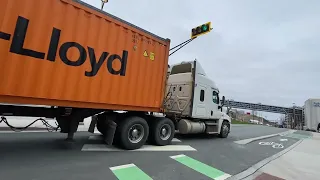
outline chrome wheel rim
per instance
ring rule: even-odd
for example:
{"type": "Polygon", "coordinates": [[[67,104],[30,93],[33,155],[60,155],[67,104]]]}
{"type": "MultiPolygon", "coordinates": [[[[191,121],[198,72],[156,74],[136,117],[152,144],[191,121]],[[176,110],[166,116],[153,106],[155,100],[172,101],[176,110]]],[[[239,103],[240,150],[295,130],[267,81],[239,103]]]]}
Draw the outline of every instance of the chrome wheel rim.
{"type": "Polygon", "coordinates": [[[138,143],[143,139],[145,131],[144,132],[144,127],[140,124],[134,124],[136,125],[132,125],[129,129],[128,134],[128,138],[131,143],[138,143]]]}
{"type": "Polygon", "coordinates": [[[172,133],[172,130],[170,125],[166,124],[165,124],[161,126],[159,134],[160,135],[160,139],[163,140],[168,140],[170,137],[172,133]]]}
{"type": "Polygon", "coordinates": [[[229,128],[226,124],[224,125],[223,126],[222,132],[223,131],[222,133],[225,135],[227,135],[229,130],[229,128]]]}

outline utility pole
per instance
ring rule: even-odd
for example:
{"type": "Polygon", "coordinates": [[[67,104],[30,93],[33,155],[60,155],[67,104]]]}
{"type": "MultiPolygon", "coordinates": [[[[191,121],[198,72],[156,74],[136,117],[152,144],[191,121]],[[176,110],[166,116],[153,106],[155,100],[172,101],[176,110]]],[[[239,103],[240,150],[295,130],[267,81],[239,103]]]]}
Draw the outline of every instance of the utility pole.
{"type": "Polygon", "coordinates": [[[254,120],[254,114],[255,112],[253,108],[252,113],[252,120],[254,120]]]}
{"type": "Polygon", "coordinates": [[[293,125],[292,129],[295,129],[295,123],[296,125],[295,120],[295,103],[293,103],[293,116],[292,127],[293,125]]]}
{"type": "Polygon", "coordinates": [[[101,6],[101,10],[103,10],[104,4],[109,2],[107,1],[109,0],[101,0],[102,4],[101,6]]]}

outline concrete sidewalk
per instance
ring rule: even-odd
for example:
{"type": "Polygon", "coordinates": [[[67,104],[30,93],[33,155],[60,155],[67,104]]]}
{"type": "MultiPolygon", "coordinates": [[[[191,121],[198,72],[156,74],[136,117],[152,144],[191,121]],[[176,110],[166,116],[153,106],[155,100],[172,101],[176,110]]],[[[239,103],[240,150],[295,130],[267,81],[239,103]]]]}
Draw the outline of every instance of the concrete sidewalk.
{"type": "Polygon", "coordinates": [[[303,179],[308,180],[316,180],[320,179],[320,169],[318,163],[320,160],[320,133],[312,133],[313,137],[308,139],[301,140],[295,144],[292,148],[278,157],[274,160],[270,159],[270,162],[260,168],[252,175],[243,179],[250,180],[279,180],[283,179],[288,180],[299,180],[303,179]]]}

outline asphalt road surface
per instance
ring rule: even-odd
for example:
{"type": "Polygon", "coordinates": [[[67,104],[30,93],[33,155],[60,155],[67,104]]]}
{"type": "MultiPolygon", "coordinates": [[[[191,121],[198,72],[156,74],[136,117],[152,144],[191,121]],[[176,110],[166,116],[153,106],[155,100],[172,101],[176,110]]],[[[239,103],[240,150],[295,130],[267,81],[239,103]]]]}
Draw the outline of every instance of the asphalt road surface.
{"type": "Polygon", "coordinates": [[[145,146],[139,150],[135,151],[124,151],[104,145],[99,139],[99,135],[94,135],[84,132],[77,133],[76,142],[72,144],[64,142],[65,135],[58,133],[0,133],[0,179],[25,180],[54,180],[58,179],[79,180],[111,180],[115,179],[126,180],[140,179],[138,180],[150,179],[159,180],[182,179],[190,180],[201,179],[224,179],[232,175],[239,173],[260,161],[288,147],[298,141],[301,136],[292,136],[288,137],[278,136],[249,143],[245,145],[241,145],[234,143],[234,141],[287,131],[283,129],[253,125],[233,125],[232,132],[227,139],[221,139],[217,137],[199,135],[187,136],[177,135],[171,146],[145,146]]]}

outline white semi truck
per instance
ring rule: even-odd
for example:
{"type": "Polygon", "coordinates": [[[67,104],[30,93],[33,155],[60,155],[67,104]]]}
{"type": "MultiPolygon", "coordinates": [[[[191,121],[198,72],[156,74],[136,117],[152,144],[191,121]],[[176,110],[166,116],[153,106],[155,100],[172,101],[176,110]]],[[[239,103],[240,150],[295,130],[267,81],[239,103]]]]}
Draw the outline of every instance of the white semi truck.
{"type": "Polygon", "coordinates": [[[95,125],[100,132],[104,135],[108,142],[115,137],[115,143],[120,143],[123,148],[128,149],[136,149],[141,147],[149,137],[151,143],[158,145],[166,145],[170,144],[176,130],[181,134],[197,134],[202,133],[218,135],[222,138],[226,138],[230,132],[231,120],[229,116],[222,111],[223,106],[225,99],[224,95],[220,101],[219,90],[215,83],[208,77],[198,61],[190,61],[177,64],[170,67],[169,70],[164,101],[164,112],[160,114],[156,112],[150,112],[138,115],[131,112],[121,113],[112,112],[106,113],[102,113],[92,120],[89,130],[89,132],[93,132],[95,125]],[[143,119],[147,120],[147,125],[137,120],[135,124],[129,124],[134,129],[127,128],[123,128],[121,124],[116,131],[115,136],[108,129],[107,121],[116,117],[120,118],[138,116],[143,119]]]}
{"type": "MultiPolygon", "coordinates": [[[[175,119],[177,129],[181,134],[199,133],[218,134],[222,137],[227,137],[230,130],[230,125],[231,121],[229,116],[222,112],[222,105],[220,102],[219,90],[215,83],[208,77],[198,61],[192,61],[190,62],[184,62],[173,65],[167,82],[167,96],[164,103],[166,116],[171,119],[175,119]]],[[[224,101],[224,97],[222,97],[222,104],[224,101]]]]}

